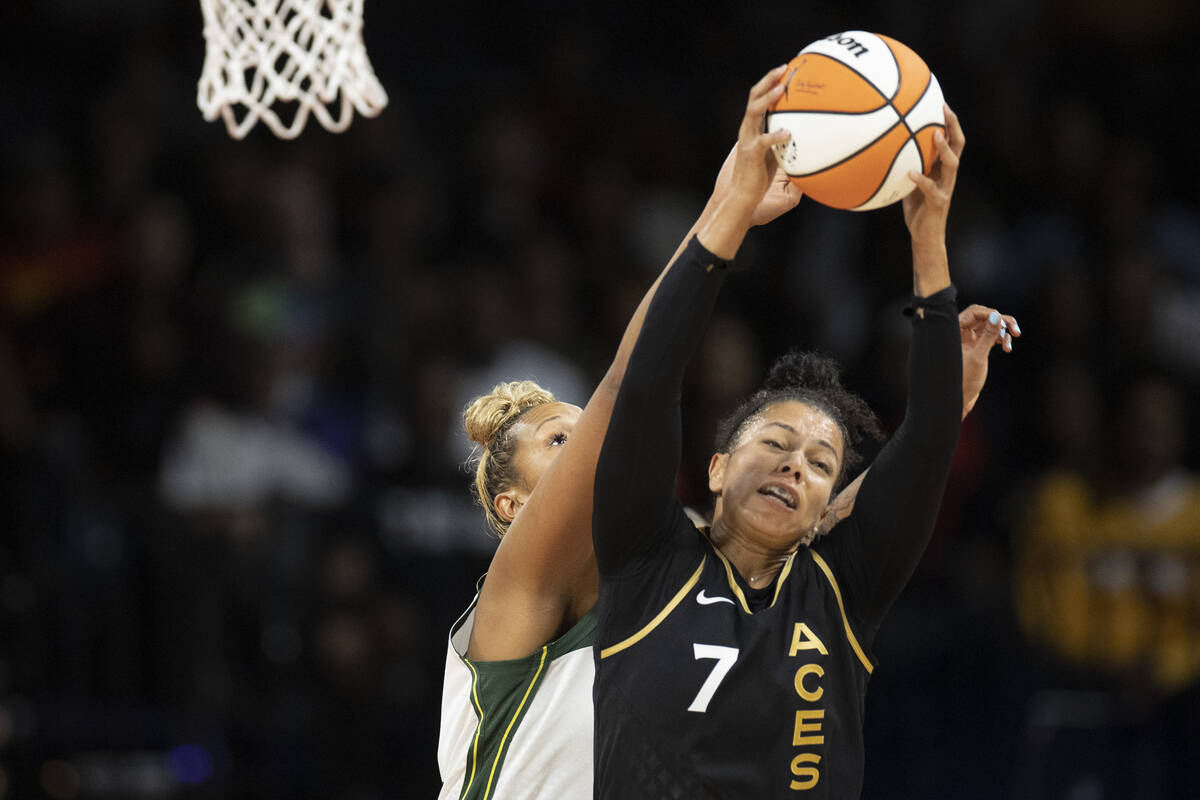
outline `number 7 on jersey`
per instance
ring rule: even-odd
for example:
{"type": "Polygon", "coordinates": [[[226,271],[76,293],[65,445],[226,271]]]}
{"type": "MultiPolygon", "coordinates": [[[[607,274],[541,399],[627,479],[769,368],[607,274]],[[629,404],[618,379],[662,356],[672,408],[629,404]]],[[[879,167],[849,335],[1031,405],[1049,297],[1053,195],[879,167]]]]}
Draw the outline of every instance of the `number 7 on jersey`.
{"type": "Polygon", "coordinates": [[[739,649],[732,647],[693,643],[694,659],[716,659],[716,663],[687,710],[701,713],[706,712],[708,705],[720,684],[735,663],[739,654],[739,649]]]}

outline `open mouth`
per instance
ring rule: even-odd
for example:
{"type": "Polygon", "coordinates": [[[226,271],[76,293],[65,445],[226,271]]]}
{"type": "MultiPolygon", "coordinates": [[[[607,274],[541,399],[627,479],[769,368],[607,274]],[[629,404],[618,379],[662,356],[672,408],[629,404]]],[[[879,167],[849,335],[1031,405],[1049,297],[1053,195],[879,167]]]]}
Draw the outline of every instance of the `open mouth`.
{"type": "Polygon", "coordinates": [[[770,485],[762,487],[758,491],[759,494],[776,499],[790,509],[795,509],[797,501],[795,494],[786,488],[778,485],[770,485]]]}

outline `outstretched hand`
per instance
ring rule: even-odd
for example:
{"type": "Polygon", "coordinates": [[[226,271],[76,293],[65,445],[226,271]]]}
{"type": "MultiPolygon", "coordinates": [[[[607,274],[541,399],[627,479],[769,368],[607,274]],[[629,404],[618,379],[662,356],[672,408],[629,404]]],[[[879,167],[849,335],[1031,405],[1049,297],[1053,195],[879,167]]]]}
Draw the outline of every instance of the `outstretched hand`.
{"type": "MultiPolygon", "coordinates": [[[[753,212],[750,224],[754,226],[765,225],[797,206],[803,193],[790,180],[782,167],[776,164],[774,174],[765,193],[753,212]]],[[[729,152],[718,174],[714,188],[714,194],[720,196],[729,192],[732,181],[733,170],[737,152],[736,144],[729,152]]]]}
{"type": "MultiPolygon", "coordinates": [[[[1013,337],[1021,337],[1021,332],[1018,323],[1011,315],[1000,314],[996,309],[974,304],[960,312],[959,317],[963,364],[963,419],[972,410],[979,397],[987,377],[989,355],[993,346],[1000,345],[1004,352],[1011,352],[1013,337]]],[[[825,535],[835,526],[850,515],[867,471],[864,471],[838,494],[822,512],[815,527],[801,542],[806,545],[817,537],[825,535]]]]}
{"type": "Polygon", "coordinates": [[[790,132],[782,130],[771,133],[764,132],[764,120],[767,109],[783,94],[784,86],[780,81],[787,68],[786,64],[775,68],[762,77],[750,90],[745,112],[739,128],[738,140],[734,147],[728,199],[744,204],[748,210],[756,210],[777,174],[778,165],[774,150],[775,145],[787,142],[790,138],[790,132]]]}
{"type": "Polygon", "coordinates": [[[780,81],[788,65],[782,65],[765,74],[750,90],[744,115],[739,128],[738,140],[721,171],[727,172],[728,178],[719,180],[713,196],[714,207],[698,227],[696,234],[702,245],[719,258],[732,259],[751,225],[766,222],[795,205],[789,191],[780,186],[776,189],[777,197],[764,204],[764,200],[777,179],[778,166],[773,149],[775,145],[786,143],[790,138],[789,131],[763,132],[766,110],[782,94],[784,87],[780,81]]]}
{"type": "Polygon", "coordinates": [[[1013,337],[1021,337],[1021,329],[1013,316],[999,313],[996,309],[974,304],[960,312],[959,319],[963,364],[963,418],[971,411],[979,397],[987,378],[988,370],[988,359],[992,346],[999,345],[1004,352],[1012,352],[1013,337]]]}
{"type": "Polygon", "coordinates": [[[961,156],[965,146],[965,136],[957,116],[948,105],[943,105],[947,133],[935,132],[934,141],[938,157],[928,177],[914,170],[909,172],[909,176],[918,186],[902,200],[904,219],[914,243],[944,243],[947,216],[961,156]]]}

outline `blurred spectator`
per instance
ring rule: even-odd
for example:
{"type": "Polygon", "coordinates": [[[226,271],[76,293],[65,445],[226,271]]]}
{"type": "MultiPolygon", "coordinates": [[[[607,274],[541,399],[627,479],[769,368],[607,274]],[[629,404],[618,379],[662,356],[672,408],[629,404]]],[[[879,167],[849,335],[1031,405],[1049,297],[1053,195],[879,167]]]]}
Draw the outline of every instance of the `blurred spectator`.
{"type": "Polygon", "coordinates": [[[276,497],[313,508],[336,506],[347,498],[354,482],[348,465],[317,438],[299,428],[314,400],[313,351],[320,324],[302,298],[276,284],[251,285],[231,298],[226,313],[227,333],[239,351],[222,353],[206,398],[197,398],[183,415],[163,461],[160,482],[163,500],[172,509],[238,512],[260,508],[276,497]]]}
{"type": "MultiPolygon", "coordinates": [[[[1025,515],[1015,532],[1017,606],[1024,632],[1056,662],[1077,675],[1070,684],[1100,688],[1105,694],[1084,717],[1068,714],[1057,725],[1105,730],[1108,738],[1093,746],[1093,757],[1075,765],[1078,774],[1102,782],[1107,796],[1130,796],[1139,782],[1164,793],[1138,796],[1191,797],[1198,785],[1174,761],[1175,747],[1157,750],[1165,712],[1178,702],[1194,731],[1200,720],[1195,692],[1200,680],[1200,480],[1179,462],[1186,437],[1187,410],[1179,387],[1159,377],[1136,376],[1119,385],[1110,412],[1100,469],[1084,472],[1097,463],[1080,458],[1093,447],[1078,440],[1097,434],[1095,407],[1099,398],[1079,382],[1079,374],[1064,373],[1059,390],[1046,398],[1063,405],[1054,420],[1068,422],[1056,445],[1060,467],[1043,475],[1032,488],[1025,515]],[[1140,730],[1132,764],[1123,763],[1124,778],[1104,763],[1129,747],[1126,735],[1140,730]]],[[[1060,703],[1055,695],[1036,697],[1032,713],[1045,715],[1048,704],[1060,703]]]]}

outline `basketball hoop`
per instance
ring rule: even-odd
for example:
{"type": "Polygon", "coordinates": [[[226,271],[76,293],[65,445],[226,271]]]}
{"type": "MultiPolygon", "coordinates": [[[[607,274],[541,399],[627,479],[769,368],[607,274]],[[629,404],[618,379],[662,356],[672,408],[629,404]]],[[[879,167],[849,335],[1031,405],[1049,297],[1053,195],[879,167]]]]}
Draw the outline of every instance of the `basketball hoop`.
{"type": "Polygon", "coordinates": [[[198,86],[197,103],[207,122],[222,117],[231,136],[241,140],[260,119],[278,138],[293,139],[302,131],[310,112],[331,132],[342,132],[349,126],[355,109],[364,116],[375,117],[387,103],[387,96],[372,70],[361,35],[363,0],[199,0],[203,11],[206,55],[198,86]],[[271,106],[281,102],[297,104],[290,124],[286,124],[271,106]],[[245,111],[238,121],[238,105],[245,111]]]}

